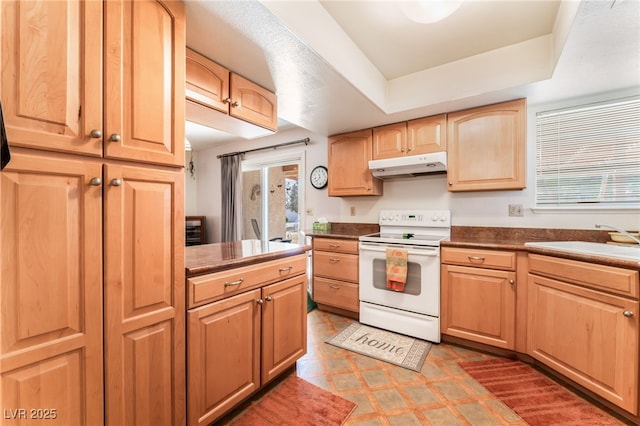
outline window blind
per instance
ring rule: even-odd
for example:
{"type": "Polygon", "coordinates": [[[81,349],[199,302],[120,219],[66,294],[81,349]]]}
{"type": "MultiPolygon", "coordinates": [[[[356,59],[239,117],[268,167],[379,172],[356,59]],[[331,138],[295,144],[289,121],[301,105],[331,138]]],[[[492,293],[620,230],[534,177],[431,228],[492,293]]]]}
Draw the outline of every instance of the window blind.
{"type": "Polygon", "coordinates": [[[560,206],[558,207],[579,206],[587,208],[591,206],[630,207],[640,208],[640,97],[537,113],[536,118],[536,205],[540,207],[560,206]]]}

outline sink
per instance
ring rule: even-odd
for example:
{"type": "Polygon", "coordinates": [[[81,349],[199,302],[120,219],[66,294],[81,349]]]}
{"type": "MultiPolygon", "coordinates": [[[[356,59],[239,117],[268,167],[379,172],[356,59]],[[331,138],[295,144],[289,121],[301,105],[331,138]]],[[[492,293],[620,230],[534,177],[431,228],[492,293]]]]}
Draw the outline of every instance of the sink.
{"type": "Polygon", "coordinates": [[[620,259],[625,260],[640,261],[640,245],[635,245],[625,246],[602,243],[575,241],[548,241],[544,242],[526,242],[524,246],[536,247],[553,250],[561,251],[578,254],[592,255],[620,259]]]}

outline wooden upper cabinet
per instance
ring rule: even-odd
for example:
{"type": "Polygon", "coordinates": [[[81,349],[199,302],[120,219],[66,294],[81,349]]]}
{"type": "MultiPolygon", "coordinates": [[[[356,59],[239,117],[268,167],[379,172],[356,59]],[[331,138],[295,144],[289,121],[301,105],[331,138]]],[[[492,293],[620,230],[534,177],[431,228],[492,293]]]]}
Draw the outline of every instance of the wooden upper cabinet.
{"type": "Polygon", "coordinates": [[[329,172],[328,191],[328,196],[349,196],[372,195],[382,195],[383,189],[382,180],[373,177],[368,166],[368,161],[372,159],[372,129],[358,131],[328,137],[328,168],[329,172]]]}
{"type": "Polygon", "coordinates": [[[413,120],[407,122],[407,155],[415,155],[436,152],[446,151],[447,145],[446,146],[447,114],[442,114],[413,120]]]}
{"type": "Polygon", "coordinates": [[[65,151],[97,156],[102,156],[102,82],[101,78],[102,56],[102,2],[1,1],[0,5],[1,33],[0,37],[1,77],[0,93],[8,138],[11,145],[58,151],[65,151]]]}
{"type": "Polygon", "coordinates": [[[186,61],[186,119],[207,126],[242,137],[251,138],[268,135],[277,130],[277,98],[274,93],[250,81],[192,50],[187,48],[186,61]]]}
{"type": "Polygon", "coordinates": [[[404,122],[373,128],[373,159],[393,158],[408,155],[416,155],[434,152],[446,151],[446,114],[442,114],[435,116],[422,118],[404,122]]]}
{"type": "Polygon", "coordinates": [[[277,100],[275,94],[248,80],[235,73],[231,73],[230,82],[230,115],[275,131],[277,128],[277,100]]]}
{"type": "Polygon", "coordinates": [[[184,165],[184,139],[185,29],[184,6],[181,1],[110,1],[104,2],[105,14],[105,90],[104,157],[178,166],[184,165]]]}
{"type": "Polygon", "coordinates": [[[448,146],[448,190],[453,191],[464,191],[522,189],[526,186],[525,166],[526,146],[526,99],[512,101],[456,112],[448,114],[448,128],[447,132],[448,146]]]}
{"type": "Polygon", "coordinates": [[[185,94],[188,101],[196,102],[204,106],[215,109],[222,112],[227,113],[229,108],[229,70],[190,49],[186,49],[186,80],[185,94]]]}

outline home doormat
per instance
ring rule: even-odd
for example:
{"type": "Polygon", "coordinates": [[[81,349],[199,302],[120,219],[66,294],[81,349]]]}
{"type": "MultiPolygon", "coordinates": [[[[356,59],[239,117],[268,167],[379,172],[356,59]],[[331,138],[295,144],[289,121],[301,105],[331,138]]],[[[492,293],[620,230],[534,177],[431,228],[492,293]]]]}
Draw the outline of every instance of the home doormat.
{"type": "Polygon", "coordinates": [[[406,368],[415,371],[420,371],[425,360],[431,348],[431,343],[418,339],[368,326],[355,322],[326,341],[326,343],[406,368]]]}
{"type": "Polygon", "coordinates": [[[235,419],[231,421],[230,425],[237,426],[281,426],[285,425],[296,426],[341,426],[356,408],[356,404],[306,381],[294,375],[291,375],[278,384],[255,403],[242,413],[235,419]]]}
{"type": "Polygon", "coordinates": [[[597,407],[591,404],[525,363],[515,360],[499,358],[490,360],[474,361],[463,361],[458,363],[465,371],[516,413],[531,426],[566,425],[593,425],[604,426],[624,424],[597,407]]]}

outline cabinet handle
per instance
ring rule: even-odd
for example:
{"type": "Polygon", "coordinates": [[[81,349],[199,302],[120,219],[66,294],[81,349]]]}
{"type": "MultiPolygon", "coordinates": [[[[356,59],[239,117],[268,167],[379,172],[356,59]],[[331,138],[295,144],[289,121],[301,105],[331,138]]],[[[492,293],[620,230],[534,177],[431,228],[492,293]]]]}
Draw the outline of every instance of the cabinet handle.
{"type": "Polygon", "coordinates": [[[630,318],[634,316],[634,312],[628,310],[624,310],[626,311],[623,311],[623,315],[626,317],[630,318]]]}
{"type": "Polygon", "coordinates": [[[448,185],[452,186],[450,185],[453,185],[453,183],[454,182],[450,181],[449,180],[448,185]]]}
{"type": "Polygon", "coordinates": [[[514,285],[515,284],[515,280],[511,279],[510,278],[509,283],[510,285],[514,285]]]}
{"type": "Polygon", "coordinates": [[[267,296],[265,299],[265,301],[269,302],[273,300],[274,299],[270,296],[267,296]]]}
{"type": "Polygon", "coordinates": [[[291,271],[293,267],[291,266],[287,266],[289,267],[283,267],[279,268],[279,272],[286,272],[291,271]]]}
{"type": "Polygon", "coordinates": [[[403,146],[400,150],[402,152],[406,151],[405,150],[403,146]]]}
{"type": "Polygon", "coordinates": [[[233,101],[235,102],[231,103],[231,106],[234,108],[236,108],[240,106],[240,103],[238,101],[233,101]]]}
{"type": "Polygon", "coordinates": [[[121,136],[118,134],[114,134],[116,133],[110,135],[109,140],[111,142],[120,142],[121,140],[121,136]]]}
{"type": "Polygon", "coordinates": [[[230,98],[226,98],[221,101],[225,104],[229,104],[231,103],[231,99],[230,98]]]}
{"type": "Polygon", "coordinates": [[[264,300],[260,299],[257,299],[256,302],[258,305],[262,305],[264,304],[264,300]]]}
{"type": "Polygon", "coordinates": [[[225,282],[224,285],[226,287],[232,286],[236,286],[242,284],[244,281],[243,277],[238,280],[229,282],[225,282]]]}
{"type": "Polygon", "coordinates": [[[89,183],[93,186],[99,186],[103,183],[102,182],[101,178],[97,177],[94,177],[90,179],[89,183]]]}
{"type": "Polygon", "coordinates": [[[332,243],[330,243],[329,246],[331,248],[339,248],[340,246],[340,244],[332,243]]]}
{"type": "Polygon", "coordinates": [[[111,180],[111,185],[114,186],[121,186],[122,184],[122,180],[117,178],[111,180]]]}
{"type": "Polygon", "coordinates": [[[329,287],[332,289],[340,289],[340,287],[336,285],[330,285],[329,287]]]}
{"type": "Polygon", "coordinates": [[[472,262],[477,261],[481,263],[484,262],[485,258],[486,257],[480,256],[468,256],[469,261],[472,262]]]}
{"type": "Polygon", "coordinates": [[[92,138],[102,138],[102,134],[101,130],[97,129],[93,129],[92,131],[91,129],[89,136],[92,138]]]}
{"type": "Polygon", "coordinates": [[[338,258],[329,258],[329,261],[332,263],[337,263],[341,260],[338,258]]]}

